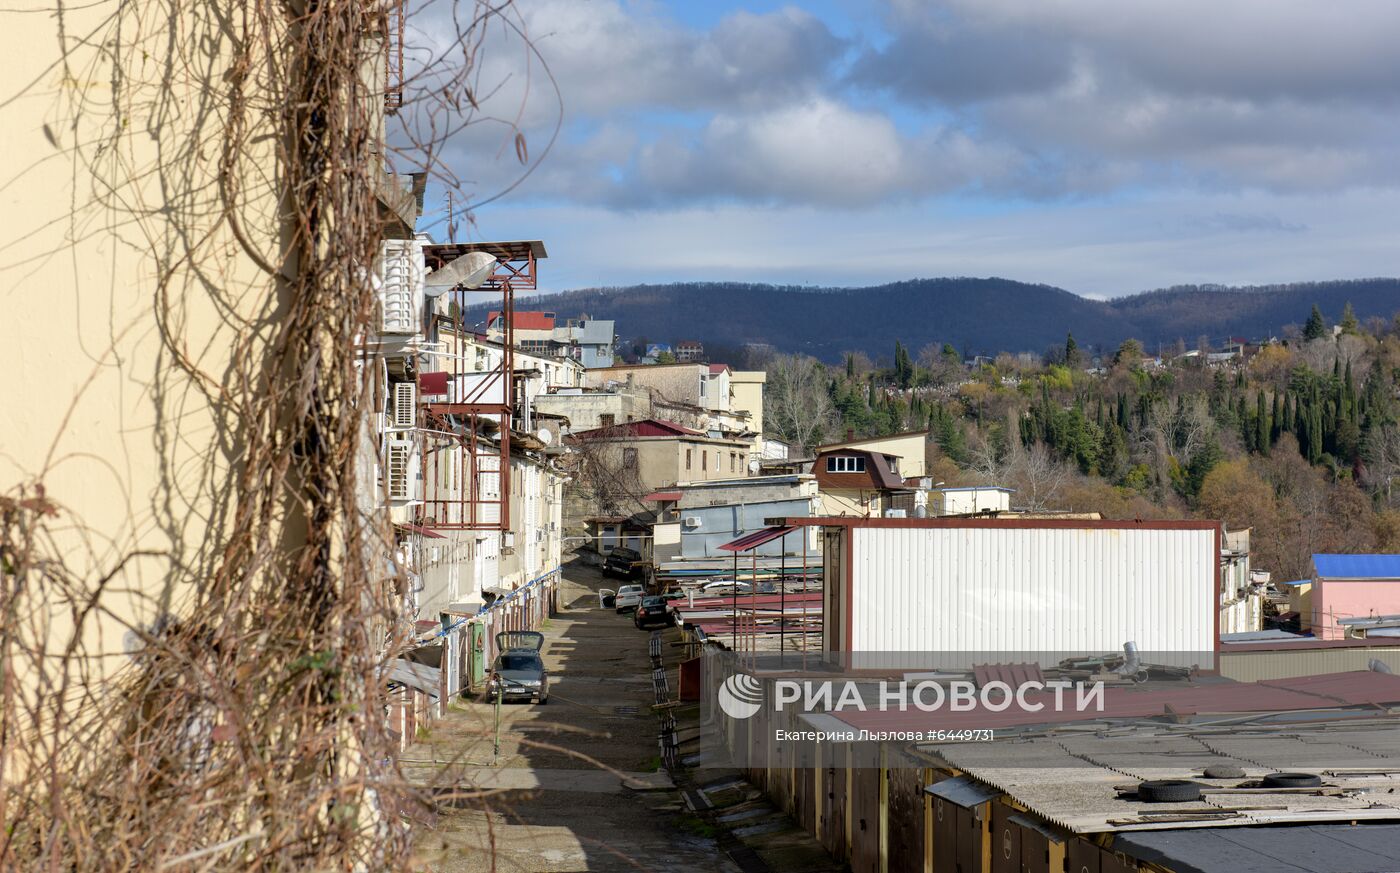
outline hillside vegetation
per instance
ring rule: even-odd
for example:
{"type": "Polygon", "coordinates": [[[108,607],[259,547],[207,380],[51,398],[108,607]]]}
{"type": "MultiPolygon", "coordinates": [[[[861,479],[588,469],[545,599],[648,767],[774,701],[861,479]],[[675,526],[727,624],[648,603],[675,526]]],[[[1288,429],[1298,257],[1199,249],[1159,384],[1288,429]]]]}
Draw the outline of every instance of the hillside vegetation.
{"type": "Polygon", "coordinates": [[[1003,354],[969,368],[951,345],[926,347],[915,355],[898,342],[888,365],[876,365],[863,351],[850,351],[834,367],[802,355],[775,355],[768,359],[768,428],[807,447],[852,431],[865,436],[928,428],[931,476],[951,484],[1002,484],[1018,489],[1012,504],[1027,509],[1098,511],[1110,518],[1198,517],[1224,520],[1231,528],[1252,527],[1256,565],[1285,580],[1304,577],[1312,552],[1400,551],[1400,317],[1364,324],[1346,307],[1337,334],[1316,307],[1295,337],[1249,350],[1248,358],[1211,362],[1201,353],[1159,363],[1144,354],[1142,342],[1128,338],[1094,369],[1075,332],[1045,356],[1003,354]]]}
{"type": "MultiPolygon", "coordinates": [[[[1027,351],[1043,353],[1072,331],[1086,350],[1112,352],[1124,338],[1135,337],[1152,351],[1181,342],[1194,348],[1202,335],[1218,344],[1230,335],[1254,339],[1285,335],[1288,325],[1300,322],[1315,302],[1327,318],[1339,319],[1348,301],[1363,323],[1370,317],[1388,317],[1400,302],[1400,279],[1372,279],[1248,288],[1184,286],[1103,301],[1091,300],[1054,287],[994,278],[914,279],[875,287],[832,289],[733,283],[693,283],[586,289],[520,300],[521,308],[552,310],[565,317],[586,313],[593,317],[614,319],[629,349],[637,341],[671,343],[687,339],[699,340],[729,356],[749,344],[766,344],[784,352],[802,352],[834,364],[843,352],[854,350],[873,356],[887,354],[894,339],[915,350],[931,343],[949,343],[964,355],[1027,351]]],[[[485,309],[473,313],[484,321],[485,309]]]]}

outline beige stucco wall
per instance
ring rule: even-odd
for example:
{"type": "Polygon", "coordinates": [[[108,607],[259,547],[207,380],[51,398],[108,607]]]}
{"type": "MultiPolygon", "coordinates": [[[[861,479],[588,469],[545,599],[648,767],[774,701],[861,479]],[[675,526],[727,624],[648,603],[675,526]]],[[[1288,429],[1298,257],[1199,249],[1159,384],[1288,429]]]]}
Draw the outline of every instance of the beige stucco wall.
{"type": "MultiPolygon", "coordinates": [[[[764,388],[766,381],[766,371],[742,371],[736,370],[730,372],[731,404],[732,409],[748,411],[749,417],[748,427],[762,435],[764,428],[763,406],[764,388]]],[[[761,450],[761,436],[756,443],[757,448],[761,450]]]]}
{"type": "Polygon", "coordinates": [[[708,374],[708,366],[699,364],[676,364],[672,365],[645,365],[598,368],[587,371],[585,378],[590,387],[607,387],[609,382],[625,383],[631,380],[633,384],[654,390],[667,400],[685,403],[695,406],[713,408],[699,397],[700,379],[708,374]]]}
{"type": "MultiPolygon", "coordinates": [[[[226,403],[233,356],[257,359],[264,346],[233,347],[245,323],[275,323],[280,300],[234,238],[218,207],[216,176],[225,139],[218,102],[223,80],[200,78],[230,44],[214,17],[216,5],[181,6],[180,40],[169,40],[168,9],[98,3],[65,5],[62,22],[68,57],[61,56],[58,15],[8,13],[0,30],[0,55],[6,60],[0,127],[0,237],[0,302],[0,401],[7,414],[0,445],[0,494],[37,481],[62,508],[58,521],[59,552],[71,572],[91,578],[110,571],[135,550],[159,553],[132,559],[111,583],[103,604],[125,621],[148,623],[204,578],[218,557],[219,542],[211,535],[231,494],[229,471],[237,456],[239,426],[226,403]],[[164,95],[159,80],[166,66],[178,71],[164,95]],[[112,105],[114,82],[122,80],[120,112],[112,105]],[[108,51],[120,51],[118,77],[108,51]],[[198,59],[182,52],[200,45],[198,59]]],[[[247,235],[275,260],[278,237],[276,161],[253,113],[239,218],[247,235]]],[[[121,624],[93,618],[84,636],[103,652],[121,652],[121,624]]],[[[60,617],[49,643],[62,645],[65,623],[60,617]]],[[[100,662],[104,670],[124,663],[120,658],[100,662]]]]}
{"type": "Polygon", "coordinates": [[[836,448],[856,448],[899,456],[899,474],[905,478],[919,478],[926,475],[925,449],[926,433],[920,432],[896,436],[847,441],[818,447],[818,451],[836,448]]]}
{"type": "Polygon", "coordinates": [[[873,490],[839,489],[824,489],[819,492],[817,514],[824,516],[879,517],[884,509],[880,491],[873,490]]]}
{"type": "Polygon", "coordinates": [[[614,424],[643,419],[651,416],[650,405],[643,396],[622,392],[589,392],[585,393],[548,393],[535,396],[535,410],[539,412],[567,416],[570,422],[570,431],[578,432],[603,426],[602,415],[612,415],[614,424]]]}

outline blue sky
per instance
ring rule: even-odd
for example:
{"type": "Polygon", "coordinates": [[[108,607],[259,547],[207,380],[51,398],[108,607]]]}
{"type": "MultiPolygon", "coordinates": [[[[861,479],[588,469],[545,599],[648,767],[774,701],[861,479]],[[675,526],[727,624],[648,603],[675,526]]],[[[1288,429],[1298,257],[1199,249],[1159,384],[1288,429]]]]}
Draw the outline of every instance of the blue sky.
{"type": "MultiPolygon", "coordinates": [[[[459,181],[459,197],[481,202],[516,180],[521,170],[511,138],[517,126],[537,160],[563,112],[558,142],[517,189],[477,209],[458,238],[543,238],[552,256],[541,270],[546,291],[600,285],[709,279],[848,285],[943,275],[1006,276],[1101,298],[1186,282],[1263,283],[1400,274],[1394,254],[1400,223],[1400,3],[1360,0],[1342,6],[1310,0],[1186,0],[1124,4],[1116,0],[828,0],[808,3],[630,2],[623,0],[516,0],[516,21],[556,76],[557,96],[509,28],[493,29],[475,73],[482,109],[474,124],[442,143],[438,159],[459,181]]],[[[419,5],[409,43],[450,45],[450,3],[419,5]]],[[[428,209],[440,219],[443,184],[432,185],[428,209]]],[[[445,240],[447,229],[430,215],[424,229],[445,240]]]]}

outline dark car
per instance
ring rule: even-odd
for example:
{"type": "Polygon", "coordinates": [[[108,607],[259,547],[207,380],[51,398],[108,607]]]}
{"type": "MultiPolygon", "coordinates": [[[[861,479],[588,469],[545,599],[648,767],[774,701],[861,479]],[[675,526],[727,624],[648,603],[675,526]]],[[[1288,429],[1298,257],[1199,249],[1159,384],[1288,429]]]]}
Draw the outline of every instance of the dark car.
{"type": "Polygon", "coordinates": [[[648,596],[643,598],[634,615],[634,623],[637,628],[642,629],[658,626],[668,626],[674,623],[672,611],[668,600],[663,596],[648,596]]]}
{"type": "Polygon", "coordinates": [[[645,575],[646,563],[641,554],[635,550],[624,547],[614,547],[605,560],[603,567],[603,575],[612,575],[627,579],[642,579],[645,575]]]}
{"type": "Polygon", "coordinates": [[[508,631],[496,634],[497,647],[500,653],[495,660],[487,687],[487,700],[504,702],[514,699],[534,700],[541,704],[547,704],[549,695],[548,678],[540,653],[543,643],[543,634],[533,631],[508,631]]]}

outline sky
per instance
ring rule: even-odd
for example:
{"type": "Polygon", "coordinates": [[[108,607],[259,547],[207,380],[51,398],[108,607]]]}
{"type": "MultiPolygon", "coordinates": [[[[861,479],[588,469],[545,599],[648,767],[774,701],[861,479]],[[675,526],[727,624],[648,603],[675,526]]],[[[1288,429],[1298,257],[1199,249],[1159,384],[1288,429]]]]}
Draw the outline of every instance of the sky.
{"type": "MultiPolygon", "coordinates": [[[[796,3],[638,0],[516,0],[510,18],[488,28],[469,80],[445,78],[430,58],[461,55],[454,34],[473,3],[427,0],[410,19],[408,38],[413,97],[402,120],[440,142],[433,164],[437,180],[453,180],[455,204],[472,204],[470,219],[458,217],[457,239],[542,239],[551,255],[541,267],[542,290],[658,282],[720,280],[822,285],[867,285],[919,277],[994,276],[1050,284],[1096,299],[1187,283],[1255,284],[1395,275],[1400,187],[1400,4],[1390,0],[1230,0],[875,0],[796,3]],[[461,107],[464,83],[480,108],[474,113],[443,108],[442,96],[461,107]]],[[[421,230],[446,241],[445,183],[434,181],[421,230]]]]}

